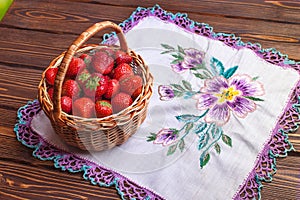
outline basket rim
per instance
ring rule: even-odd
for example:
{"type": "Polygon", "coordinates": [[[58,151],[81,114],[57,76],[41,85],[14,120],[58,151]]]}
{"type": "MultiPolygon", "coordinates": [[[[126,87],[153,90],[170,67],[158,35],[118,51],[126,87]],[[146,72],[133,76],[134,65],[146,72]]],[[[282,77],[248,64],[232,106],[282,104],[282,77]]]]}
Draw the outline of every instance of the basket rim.
{"type": "MultiPolygon", "coordinates": [[[[139,95],[133,102],[130,106],[118,112],[108,116],[100,118],[95,117],[91,118],[86,118],[74,115],[68,114],[62,111],[61,112],[62,118],[73,119],[71,120],[74,124],[74,119],[88,122],[92,122],[94,121],[99,123],[103,123],[114,120],[115,125],[121,125],[118,122],[118,117],[125,114],[132,114],[129,112],[135,109],[133,108],[139,104],[139,103],[151,98],[147,95],[145,87],[151,88],[152,91],[153,83],[153,76],[151,72],[147,71],[148,67],[142,58],[132,50],[128,48],[130,53],[138,57],[134,59],[142,59],[142,65],[138,65],[142,68],[143,76],[143,80],[145,83],[142,88],[142,92],[139,95]]],[[[45,89],[46,87],[45,75],[46,71],[50,68],[58,68],[62,61],[66,52],[66,50],[52,60],[47,68],[43,71],[41,80],[39,84],[39,90],[45,89]]],[[[94,44],[85,44],[76,51],[76,54],[79,54],[89,50],[101,48],[107,48],[122,49],[116,45],[94,44]]],[[[50,100],[52,108],[48,111],[53,113],[53,101],[50,100]]],[[[39,91],[39,100],[41,104],[43,103],[42,98],[39,91]]],[[[136,114],[130,117],[131,120],[136,114]]],[[[49,97],[48,91],[46,94],[49,97]]],[[[43,108],[44,111],[44,107],[43,108]]]]}

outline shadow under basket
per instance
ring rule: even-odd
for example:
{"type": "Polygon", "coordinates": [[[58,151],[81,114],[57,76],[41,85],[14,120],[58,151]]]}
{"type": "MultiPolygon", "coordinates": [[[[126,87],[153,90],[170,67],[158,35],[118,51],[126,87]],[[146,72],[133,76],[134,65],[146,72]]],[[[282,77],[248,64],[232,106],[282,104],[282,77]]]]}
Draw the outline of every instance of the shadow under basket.
{"type": "Polygon", "coordinates": [[[107,21],[95,24],[82,33],[72,44],[69,48],[68,51],[63,53],[54,59],[43,73],[42,78],[38,87],[38,99],[43,110],[50,120],[53,128],[63,141],[69,145],[83,150],[96,151],[100,151],[110,149],[127,141],[137,130],[146,117],[147,113],[147,109],[152,93],[153,77],[143,59],[133,51],[128,48],[125,38],[120,27],[113,23],[107,21]],[[84,118],[68,114],[62,111],[60,103],[61,100],[62,86],[68,67],[73,57],[78,54],[95,49],[103,48],[101,47],[119,49],[125,51],[133,58],[133,63],[135,63],[135,67],[134,71],[142,77],[143,81],[142,91],[130,106],[118,113],[102,118],[84,118]],[[84,45],[85,42],[98,32],[105,29],[113,29],[117,34],[120,43],[120,47],[114,46],[109,46],[90,44],[84,45]],[[51,100],[47,90],[47,86],[45,78],[45,73],[48,68],[54,68],[58,68],[58,72],[55,80],[53,97],[53,101],[51,100]]]}

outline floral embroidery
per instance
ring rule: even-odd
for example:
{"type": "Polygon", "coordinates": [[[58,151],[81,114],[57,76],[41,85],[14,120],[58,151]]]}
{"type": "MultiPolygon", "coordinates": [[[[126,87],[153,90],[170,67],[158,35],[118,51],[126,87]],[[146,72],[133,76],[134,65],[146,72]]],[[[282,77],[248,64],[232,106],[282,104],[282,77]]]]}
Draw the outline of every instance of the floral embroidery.
{"type": "Polygon", "coordinates": [[[191,83],[183,79],[181,84],[159,85],[158,90],[161,101],[169,101],[173,99],[182,97],[185,99],[193,98],[197,101],[196,106],[201,115],[195,115],[187,114],[176,116],[177,121],[184,124],[181,129],[169,128],[164,128],[156,133],[151,133],[147,141],[164,146],[168,146],[168,150],[167,155],[173,155],[178,148],[182,152],[185,148],[185,137],[193,132],[198,138],[198,150],[201,151],[199,160],[201,169],[210,161],[210,151],[213,147],[217,154],[221,154],[221,147],[218,142],[221,140],[227,145],[232,147],[232,140],[229,136],[225,134],[222,127],[229,122],[231,113],[239,118],[245,118],[250,113],[255,111],[257,106],[255,102],[260,102],[265,100],[256,97],[264,95],[264,89],[262,84],[257,81],[258,77],[251,77],[245,74],[235,74],[239,66],[232,67],[226,70],[221,61],[213,57],[210,59],[209,66],[204,62],[205,52],[192,48],[185,49],[178,45],[176,49],[168,44],[161,44],[165,50],[161,54],[170,54],[174,59],[171,63],[171,67],[175,73],[190,73],[204,82],[203,86],[194,91],[191,83]]]}
{"type": "Polygon", "coordinates": [[[204,52],[193,48],[185,49],[178,45],[177,47],[178,49],[177,50],[173,47],[166,44],[162,44],[162,46],[167,50],[161,53],[163,54],[172,53],[173,53],[172,56],[176,59],[171,62],[171,67],[175,72],[180,73],[184,72],[191,69],[196,68],[202,65],[204,56],[204,52]]]}
{"type": "Polygon", "coordinates": [[[171,129],[172,128],[168,129],[164,129],[160,130],[158,134],[156,136],[154,142],[154,144],[162,144],[163,146],[167,146],[175,142],[177,138],[178,134],[178,131],[175,129],[171,129]]]}
{"type": "Polygon", "coordinates": [[[188,82],[184,80],[182,80],[182,85],[178,84],[164,85],[160,85],[158,88],[158,92],[160,96],[160,100],[164,101],[168,101],[171,100],[176,97],[183,97],[186,99],[190,98],[194,95],[200,93],[192,90],[192,85],[188,82]]]}
{"type": "Polygon", "coordinates": [[[165,85],[160,85],[158,89],[158,92],[160,96],[160,100],[165,101],[173,99],[175,96],[174,91],[171,86],[165,85]]]}
{"type": "Polygon", "coordinates": [[[198,100],[197,109],[201,110],[205,110],[209,109],[209,111],[205,117],[205,122],[210,123],[214,122],[218,125],[221,126],[228,122],[230,115],[231,110],[236,116],[241,118],[245,118],[249,112],[253,112],[256,108],[254,100],[259,101],[263,101],[260,99],[253,96],[259,96],[264,94],[264,91],[262,85],[256,81],[253,81],[252,78],[247,75],[236,75],[227,80],[222,76],[218,76],[211,79],[206,80],[203,87],[200,90],[200,94],[195,95],[194,98],[198,100]]]}

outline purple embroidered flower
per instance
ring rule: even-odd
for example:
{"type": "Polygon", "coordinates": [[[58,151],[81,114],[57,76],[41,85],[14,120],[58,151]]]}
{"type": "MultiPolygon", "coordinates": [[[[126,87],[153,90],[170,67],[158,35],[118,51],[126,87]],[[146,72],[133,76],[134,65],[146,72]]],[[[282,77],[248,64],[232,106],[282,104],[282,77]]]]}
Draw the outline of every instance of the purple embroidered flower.
{"type": "Polygon", "coordinates": [[[188,69],[192,69],[190,68],[198,67],[196,66],[202,64],[204,55],[204,52],[200,51],[196,49],[191,48],[189,49],[184,50],[185,54],[183,63],[182,64],[183,68],[188,69]]]}
{"type": "Polygon", "coordinates": [[[162,144],[163,146],[167,146],[175,142],[177,138],[178,134],[178,130],[174,129],[171,129],[165,128],[161,130],[157,133],[156,138],[153,143],[156,144],[162,144]]]}
{"type": "Polygon", "coordinates": [[[179,63],[173,64],[171,65],[172,69],[177,73],[181,73],[188,70],[192,68],[194,68],[203,63],[204,53],[203,51],[200,51],[196,49],[190,48],[184,50],[184,54],[183,61],[177,62],[179,63]]]}
{"type": "Polygon", "coordinates": [[[167,101],[173,99],[175,97],[174,92],[171,86],[165,85],[160,85],[158,88],[158,92],[160,96],[160,100],[165,101],[167,101]]]}
{"type": "Polygon", "coordinates": [[[171,64],[171,68],[172,68],[174,72],[179,73],[181,73],[187,70],[189,70],[184,68],[183,69],[182,63],[184,62],[180,62],[176,64],[171,64]]]}
{"type": "Polygon", "coordinates": [[[247,75],[236,75],[227,80],[222,76],[214,77],[213,79],[209,79],[205,81],[204,86],[200,90],[201,94],[196,95],[195,98],[198,99],[197,108],[200,110],[205,110],[209,109],[209,112],[206,114],[205,119],[206,122],[210,123],[214,122],[219,125],[223,125],[229,121],[230,115],[231,110],[236,116],[241,118],[245,118],[249,112],[253,112],[256,108],[256,103],[254,103],[254,100],[262,100],[254,97],[264,95],[264,90],[262,84],[252,79],[247,75]]]}

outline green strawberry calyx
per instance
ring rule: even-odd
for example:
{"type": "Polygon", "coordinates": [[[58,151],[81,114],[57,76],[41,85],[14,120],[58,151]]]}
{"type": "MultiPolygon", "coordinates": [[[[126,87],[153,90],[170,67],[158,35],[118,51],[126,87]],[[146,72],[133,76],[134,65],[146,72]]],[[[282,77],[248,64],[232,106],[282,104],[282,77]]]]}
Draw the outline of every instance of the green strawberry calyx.
{"type": "Polygon", "coordinates": [[[104,107],[108,107],[111,108],[112,106],[109,102],[103,101],[99,101],[99,104],[104,107]]]}
{"type": "Polygon", "coordinates": [[[89,79],[91,75],[88,73],[82,73],[81,75],[80,73],[79,80],[83,82],[84,82],[89,79]]]}
{"type": "Polygon", "coordinates": [[[93,77],[88,79],[86,84],[85,85],[86,88],[92,90],[96,90],[99,85],[100,85],[99,82],[101,80],[100,78],[96,76],[97,77],[93,77]]]}

